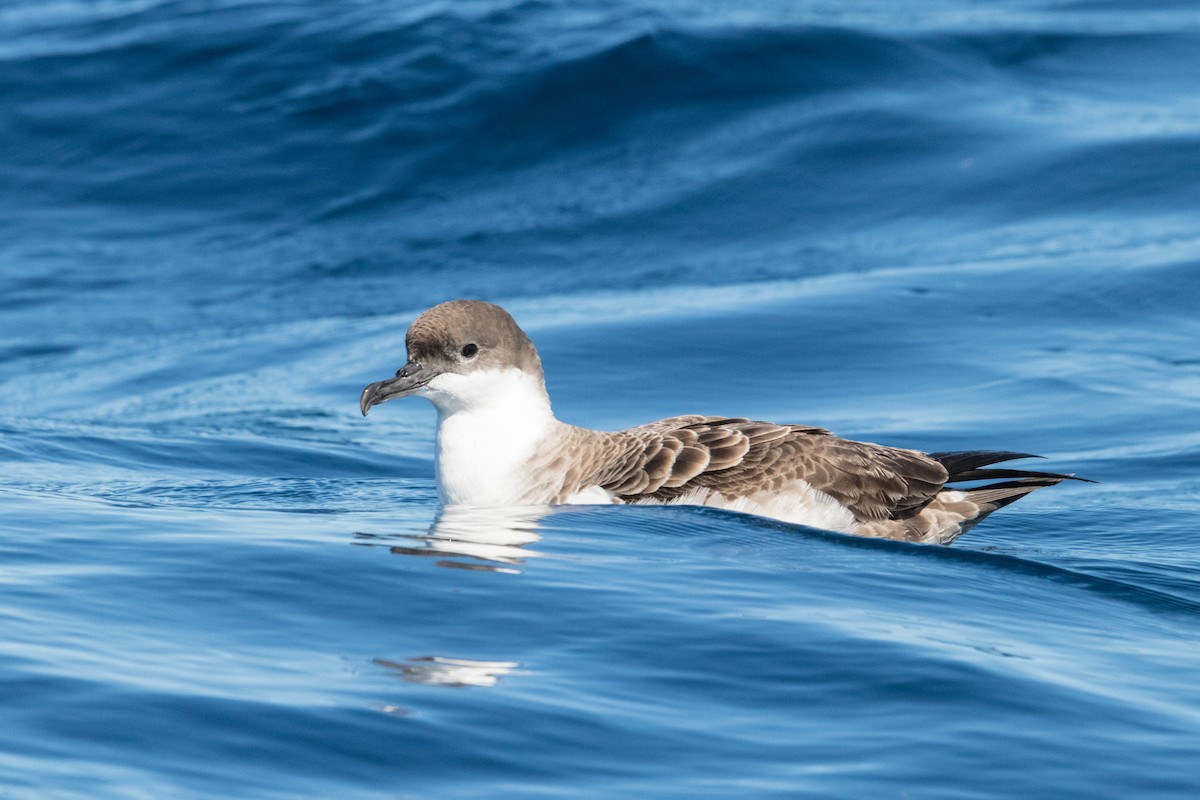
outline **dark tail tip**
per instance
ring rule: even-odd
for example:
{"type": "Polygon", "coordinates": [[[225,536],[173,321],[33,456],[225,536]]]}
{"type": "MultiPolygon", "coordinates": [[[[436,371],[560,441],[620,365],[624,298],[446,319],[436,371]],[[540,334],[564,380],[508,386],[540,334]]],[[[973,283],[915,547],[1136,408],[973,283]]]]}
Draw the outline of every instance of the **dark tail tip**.
{"type": "Polygon", "coordinates": [[[1090,483],[1098,483],[1093,480],[1079,477],[1072,474],[1066,474],[1006,468],[990,469],[984,467],[1001,462],[1026,458],[1043,458],[1037,455],[1007,451],[958,451],[932,453],[928,455],[943,465],[949,474],[947,482],[956,482],[1010,478],[1023,479],[1043,479],[1052,481],[1046,486],[1065,480],[1072,480],[1090,483]]]}

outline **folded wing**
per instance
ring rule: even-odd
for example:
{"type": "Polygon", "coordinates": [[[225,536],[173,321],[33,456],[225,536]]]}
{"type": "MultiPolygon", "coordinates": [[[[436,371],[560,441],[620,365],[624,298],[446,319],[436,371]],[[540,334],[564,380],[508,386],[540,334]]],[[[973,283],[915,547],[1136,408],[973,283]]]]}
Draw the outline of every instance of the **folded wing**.
{"type": "Polygon", "coordinates": [[[671,418],[621,432],[612,443],[624,452],[596,477],[598,484],[625,503],[651,499],[667,501],[698,489],[706,489],[729,499],[786,491],[799,480],[833,497],[863,522],[905,518],[920,512],[946,483],[949,474],[943,464],[917,451],[839,439],[821,428],[796,425],[781,425],[738,418],[688,416],[671,418]]]}

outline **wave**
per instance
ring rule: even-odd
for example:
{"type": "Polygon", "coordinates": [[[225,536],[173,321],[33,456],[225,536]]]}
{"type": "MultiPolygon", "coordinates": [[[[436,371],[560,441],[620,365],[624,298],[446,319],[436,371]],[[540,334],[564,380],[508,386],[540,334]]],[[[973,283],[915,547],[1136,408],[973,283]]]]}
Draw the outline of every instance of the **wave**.
{"type": "MultiPolygon", "coordinates": [[[[8,44],[0,87],[16,112],[0,132],[0,146],[16,155],[0,170],[43,200],[216,211],[299,220],[392,210],[450,193],[480,193],[483,181],[511,180],[595,161],[630,195],[649,182],[653,196],[630,202],[632,217],[651,207],[684,203],[698,191],[717,197],[750,190],[749,204],[761,211],[773,199],[796,214],[847,201],[859,190],[845,177],[943,158],[949,167],[928,193],[944,203],[969,159],[983,172],[993,141],[1025,134],[1003,118],[1015,86],[1033,105],[1103,104],[1086,80],[1139,64],[1139,83],[1152,78],[1164,100],[1185,90],[1162,75],[1197,41],[1189,31],[1122,36],[1084,32],[894,33],[835,27],[684,26],[661,14],[611,10],[584,30],[572,30],[569,15],[546,4],[524,3],[476,15],[440,10],[422,16],[370,18],[362,9],[319,19],[270,3],[226,4],[207,14],[190,2],[135,5],[130,13],[45,19],[8,44]],[[686,150],[688,170],[670,163],[671,151],[686,150]],[[639,161],[667,165],[657,181],[639,161]],[[694,174],[697,154],[713,174],[694,174]],[[805,194],[827,199],[804,204],[805,194]]],[[[1115,143],[1056,157],[1052,140],[1029,148],[1019,186],[1049,171],[1054,185],[1101,204],[1132,173],[1159,185],[1196,162],[1197,140],[1194,128],[1166,142],[1115,143]],[[1110,182],[1088,165],[1116,161],[1110,182]]],[[[980,198],[993,195],[995,179],[1011,174],[1012,160],[1001,160],[974,190],[980,198]]],[[[905,179],[879,189],[899,193],[910,187],[914,168],[905,179]]],[[[603,194],[592,212],[617,203],[603,194]]]]}

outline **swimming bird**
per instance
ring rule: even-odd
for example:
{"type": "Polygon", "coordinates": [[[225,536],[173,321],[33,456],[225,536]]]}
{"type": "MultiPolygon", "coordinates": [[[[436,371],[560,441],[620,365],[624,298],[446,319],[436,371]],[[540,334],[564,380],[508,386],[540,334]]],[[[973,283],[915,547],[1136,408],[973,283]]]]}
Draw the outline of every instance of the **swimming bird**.
{"type": "Polygon", "coordinates": [[[507,506],[576,503],[623,503],[715,506],[846,533],[901,540],[948,544],[989,514],[1039,488],[1076,478],[1072,475],[989,467],[1033,455],[1006,451],[924,452],[838,438],[822,427],[754,421],[748,418],[695,415],[677,416],[620,431],[604,432],[562,423],[553,414],[537,349],[507,311],[496,305],[476,300],[455,300],[429,308],[412,323],[406,335],[407,362],[392,378],[367,385],[360,398],[361,414],[388,400],[413,395],[430,399],[437,411],[435,468],[439,498],[447,506],[507,506]],[[957,487],[950,484],[997,479],[983,486],[957,487]]]}

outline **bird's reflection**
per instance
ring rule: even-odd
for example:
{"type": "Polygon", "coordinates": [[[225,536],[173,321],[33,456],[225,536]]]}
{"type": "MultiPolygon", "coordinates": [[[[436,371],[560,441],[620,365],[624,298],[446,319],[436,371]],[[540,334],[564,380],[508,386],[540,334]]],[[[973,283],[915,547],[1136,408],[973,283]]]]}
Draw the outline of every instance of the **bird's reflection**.
{"type": "Polygon", "coordinates": [[[394,672],[397,676],[406,681],[419,684],[452,687],[482,686],[486,687],[495,686],[501,677],[512,674],[518,674],[519,663],[504,661],[482,661],[437,657],[417,657],[398,662],[385,659],[374,659],[374,663],[394,672]]]}
{"type": "Polygon", "coordinates": [[[355,544],[386,545],[394,554],[433,557],[441,557],[437,564],[445,567],[496,572],[519,573],[517,566],[544,554],[527,546],[542,539],[538,531],[540,521],[549,509],[543,506],[498,508],[445,507],[425,534],[396,533],[386,534],[355,532],[355,544]],[[398,541],[409,542],[405,544],[391,544],[398,541]],[[471,560],[456,560],[463,557],[471,560]]]}

